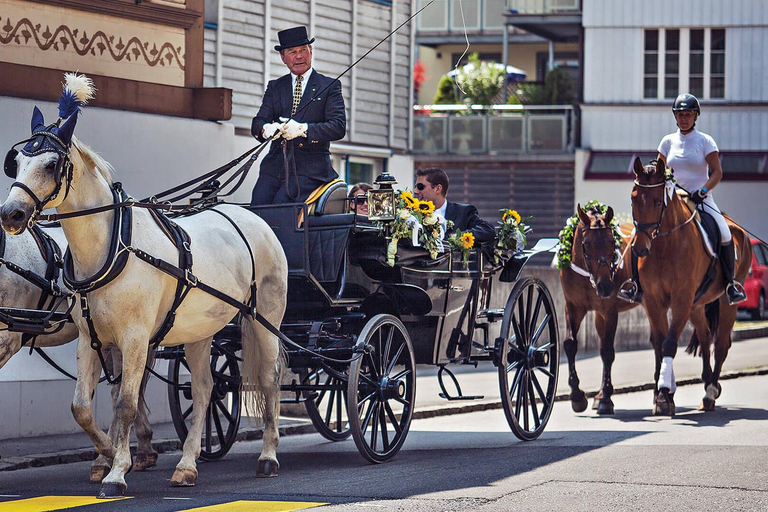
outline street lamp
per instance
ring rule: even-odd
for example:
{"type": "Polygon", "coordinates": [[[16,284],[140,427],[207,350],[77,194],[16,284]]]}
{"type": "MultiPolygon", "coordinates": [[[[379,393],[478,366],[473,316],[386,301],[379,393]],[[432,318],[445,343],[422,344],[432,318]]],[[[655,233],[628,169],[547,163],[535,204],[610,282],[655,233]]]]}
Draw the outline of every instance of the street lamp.
{"type": "Polygon", "coordinates": [[[368,218],[372,221],[393,221],[395,218],[395,192],[393,187],[397,182],[395,178],[386,170],[375,179],[374,183],[379,188],[369,190],[367,198],[368,202],[368,218]]]}

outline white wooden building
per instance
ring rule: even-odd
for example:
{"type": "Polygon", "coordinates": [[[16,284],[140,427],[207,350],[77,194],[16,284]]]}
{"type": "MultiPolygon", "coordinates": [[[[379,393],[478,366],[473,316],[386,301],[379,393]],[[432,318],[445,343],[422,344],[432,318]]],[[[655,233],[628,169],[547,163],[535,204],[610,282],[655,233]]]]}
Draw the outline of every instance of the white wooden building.
{"type": "Polygon", "coordinates": [[[597,199],[611,204],[619,211],[629,213],[631,178],[628,169],[633,154],[639,154],[645,164],[654,155],[660,139],[676,129],[671,107],[676,96],[683,92],[691,92],[699,97],[703,109],[696,128],[713,136],[720,149],[725,178],[715,192],[719,207],[764,239],[768,239],[768,219],[765,215],[765,203],[768,192],[768,3],[760,0],[583,0],[584,58],[584,96],[581,108],[581,150],[577,150],[575,172],[575,196],[577,203],[597,199]]]}

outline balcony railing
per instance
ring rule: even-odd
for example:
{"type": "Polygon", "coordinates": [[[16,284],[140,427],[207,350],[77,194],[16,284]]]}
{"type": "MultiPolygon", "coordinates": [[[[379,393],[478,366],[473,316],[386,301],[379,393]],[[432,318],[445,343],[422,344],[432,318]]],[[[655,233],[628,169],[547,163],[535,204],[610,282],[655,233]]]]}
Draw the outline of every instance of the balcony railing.
{"type": "Polygon", "coordinates": [[[576,12],[581,12],[581,0],[507,0],[508,8],[521,14],[542,14],[576,12]]]}
{"type": "Polygon", "coordinates": [[[458,154],[462,155],[485,154],[510,154],[573,153],[573,130],[575,123],[573,106],[567,105],[526,106],[520,105],[468,106],[462,105],[415,105],[412,151],[418,154],[458,154]]]}
{"type": "MultiPolygon", "coordinates": [[[[465,26],[468,31],[483,31],[488,30],[500,32],[504,26],[505,19],[503,15],[508,8],[507,4],[513,0],[435,0],[417,20],[417,30],[422,33],[438,32],[442,33],[458,31],[463,32],[465,26]]],[[[430,0],[418,0],[417,10],[427,4],[430,0]]]]}

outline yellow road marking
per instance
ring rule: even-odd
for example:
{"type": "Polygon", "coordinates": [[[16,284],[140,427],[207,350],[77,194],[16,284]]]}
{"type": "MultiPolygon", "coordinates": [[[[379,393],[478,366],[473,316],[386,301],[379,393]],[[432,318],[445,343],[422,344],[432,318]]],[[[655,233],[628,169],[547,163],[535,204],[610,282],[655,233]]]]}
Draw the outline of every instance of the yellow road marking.
{"type": "Polygon", "coordinates": [[[289,512],[325,505],[328,503],[298,502],[257,501],[251,501],[242,500],[232,502],[184,510],[179,512],[289,512]]]}
{"type": "MultiPolygon", "coordinates": [[[[0,502],[0,512],[45,512],[66,509],[99,503],[104,503],[105,500],[93,497],[79,496],[42,496],[33,498],[0,502]]],[[[127,498],[118,498],[122,500],[127,498]]]]}

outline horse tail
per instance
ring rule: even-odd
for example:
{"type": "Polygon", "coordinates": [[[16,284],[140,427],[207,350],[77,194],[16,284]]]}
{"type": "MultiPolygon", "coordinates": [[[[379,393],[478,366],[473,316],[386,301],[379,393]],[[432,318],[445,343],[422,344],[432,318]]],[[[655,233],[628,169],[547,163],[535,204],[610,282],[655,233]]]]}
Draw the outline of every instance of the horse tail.
{"type": "MultiPolygon", "coordinates": [[[[717,335],[719,328],[719,321],[720,303],[719,298],[705,305],[705,314],[710,332],[710,338],[706,342],[713,345],[717,339],[717,335]]],[[[700,344],[700,341],[695,330],[686,349],[686,353],[687,353],[697,357],[700,344]]]]}

